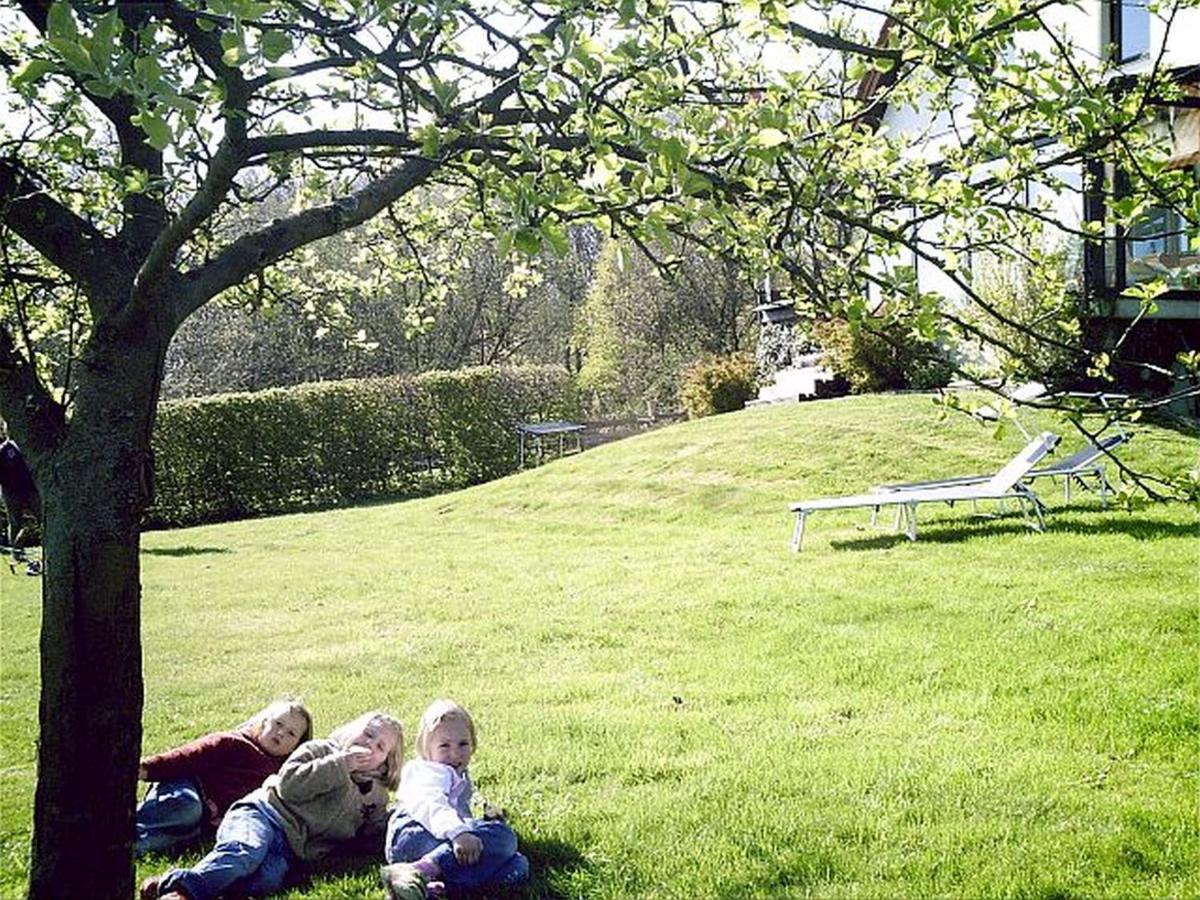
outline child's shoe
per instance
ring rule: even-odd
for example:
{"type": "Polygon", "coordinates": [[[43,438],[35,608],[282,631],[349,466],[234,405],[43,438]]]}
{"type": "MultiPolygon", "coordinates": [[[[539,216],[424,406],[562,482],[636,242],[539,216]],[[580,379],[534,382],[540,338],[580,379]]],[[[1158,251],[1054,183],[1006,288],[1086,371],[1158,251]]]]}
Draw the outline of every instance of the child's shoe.
{"type": "Polygon", "coordinates": [[[426,880],[424,876],[412,863],[394,863],[380,868],[381,880],[390,900],[426,900],[426,880]]]}

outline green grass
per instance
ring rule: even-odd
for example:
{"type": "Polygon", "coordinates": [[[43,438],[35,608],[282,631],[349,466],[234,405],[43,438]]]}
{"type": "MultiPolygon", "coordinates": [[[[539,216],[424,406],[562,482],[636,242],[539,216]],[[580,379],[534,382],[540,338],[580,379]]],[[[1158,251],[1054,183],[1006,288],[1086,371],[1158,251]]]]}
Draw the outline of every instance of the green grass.
{"type": "MultiPolygon", "coordinates": [[[[977,520],[961,509],[923,508],[919,542],[866,528],[865,510],[814,514],[800,555],[788,552],[790,500],[862,490],[872,483],[993,470],[1019,447],[1018,437],[999,442],[964,417],[941,422],[926,396],[858,398],[748,411],[670,427],[459,493],[404,503],[149,534],[144,537],[145,749],[152,752],[239,720],[281,691],[301,693],[315,712],[319,734],[371,706],[390,708],[412,729],[426,701],[449,694],[474,711],[482,734],[473,772],[482,791],[508,809],[536,868],[530,896],[606,898],[905,897],[1183,897],[1200,895],[1200,639],[1200,563],[1196,512],[1181,505],[1103,511],[1089,494],[1065,508],[1052,485],[1041,491],[1054,508],[1045,534],[1030,533],[1017,515],[977,520]]],[[[0,894],[17,896],[25,873],[35,742],[37,581],[4,573],[0,702],[0,894]]],[[[1134,463],[1164,467],[1195,466],[1200,440],[1145,425],[1122,455],[1134,463]]],[[[372,865],[315,878],[292,898],[378,897],[372,865]]]]}

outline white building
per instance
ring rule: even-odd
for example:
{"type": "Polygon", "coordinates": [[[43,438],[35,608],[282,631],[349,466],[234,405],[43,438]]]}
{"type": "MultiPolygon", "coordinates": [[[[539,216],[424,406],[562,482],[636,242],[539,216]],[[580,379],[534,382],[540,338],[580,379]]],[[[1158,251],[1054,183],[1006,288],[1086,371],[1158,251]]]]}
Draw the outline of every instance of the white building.
{"type": "MultiPolygon", "coordinates": [[[[1169,168],[1192,168],[1200,185],[1200,8],[1151,11],[1144,0],[1084,0],[1077,5],[1057,4],[1046,10],[1047,30],[1021,33],[1021,46],[1051,55],[1060,53],[1056,37],[1082,66],[1094,66],[1109,58],[1119,64],[1119,74],[1132,76],[1154,70],[1171,73],[1182,88],[1183,97],[1168,101],[1158,98],[1146,107],[1169,155],[1169,168]]],[[[1081,284],[1097,315],[1089,324],[1101,334],[1120,335],[1138,312],[1138,300],[1120,296],[1127,287],[1162,276],[1170,289],[1157,299],[1157,312],[1138,324],[1126,345],[1132,355],[1170,369],[1179,350],[1200,350],[1200,252],[1188,242],[1200,235],[1200,230],[1170,209],[1153,209],[1126,233],[1107,223],[1105,242],[1091,242],[1082,247],[1081,284]]],[[[899,106],[888,103],[888,74],[873,73],[861,83],[860,100],[878,99],[869,116],[876,128],[909,138],[911,150],[936,163],[949,143],[972,131],[970,96],[965,91],[948,112],[931,113],[927,107],[899,106]]],[[[1095,159],[1087,164],[1051,170],[1061,183],[1049,190],[1043,185],[1030,185],[1018,200],[1024,206],[1044,204],[1047,218],[1062,225],[1065,234],[1086,221],[1104,220],[1103,189],[1121,190],[1124,174],[1095,159]]],[[[952,300],[963,295],[955,283],[934,265],[914,254],[911,259],[889,261],[913,265],[921,290],[935,291],[952,300]]],[[[943,223],[934,220],[920,227],[920,236],[936,244],[943,223]]],[[[1111,82],[1114,92],[1123,88],[1121,76],[1111,82]]],[[[1046,144],[1040,152],[1052,154],[1056,145],[1046,144]]],[[[887,25],[879,40],[887,38],[887,25]]]]}

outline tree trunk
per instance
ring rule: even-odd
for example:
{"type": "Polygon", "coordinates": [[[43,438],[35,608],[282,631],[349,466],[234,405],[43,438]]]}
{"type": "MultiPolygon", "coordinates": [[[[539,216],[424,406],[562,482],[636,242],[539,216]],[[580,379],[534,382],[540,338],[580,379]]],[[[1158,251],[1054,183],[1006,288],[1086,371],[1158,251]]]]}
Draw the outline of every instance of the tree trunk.
{"type": "Polygon", "coordinates": [[[79,372],[75,411],[62,444],[49,455],[38,476],[44,505],[44,572],[41,659],[40,733],[28,896],[33,900],[72,900],[85,897],[127,900],[134,896],[132,848],[136,774],[141,742],[142,687],[140,629],[139,521],[149,499],[150,439],[163,356],[141,327],[106,340],[97,334],[79,372]]]}

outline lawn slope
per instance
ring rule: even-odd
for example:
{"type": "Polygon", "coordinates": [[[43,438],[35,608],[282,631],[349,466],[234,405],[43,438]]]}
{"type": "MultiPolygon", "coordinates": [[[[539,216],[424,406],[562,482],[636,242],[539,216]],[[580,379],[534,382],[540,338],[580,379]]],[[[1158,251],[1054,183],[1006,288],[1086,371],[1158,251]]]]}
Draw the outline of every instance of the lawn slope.
{"type": "MultiPolygon", "coordinates": [[[[1199,573],[1196,511],[1180,505],[1105,511],[1086,493],[1066,508],[1053,485],[1038,488],[1053,507],[1046,534],[1028,532],[1019,516],[977,520],[961,509],[923,509],[919,542],[868,529],[866,510],[815,514],[801,555],[789,553],[789,500],[861,491],[872,483],[992,471],[1020,448],[1019,436],[999,441],[967,418],[941,419],[927,396],[875,396],[754,410],[686,423],[605,446],[470,490],[404,503],[149,534],[144,537],[145,749],[152,752],[238,720],[282,691],[301,694],[315,711],[320,734],[369,707],[387,707],[411,727],[428,699],[450,694],[476,713],[481,739],[472,774],[484,795],[506,807],[536,866],[530,896],[608,898],[1195,896],[1200,893],[1199,573]]],[[[25,873],[37,701],[37,581],[1,573],[0,895],[17,896],[25,873]]],[[[1144,425],[1122,455],[1140,464],[1194,467],[1200,440],[1144,425]]],[[[315,876],[293,898],[349,898],[378,895],[370,865],[315,876]]]]}

